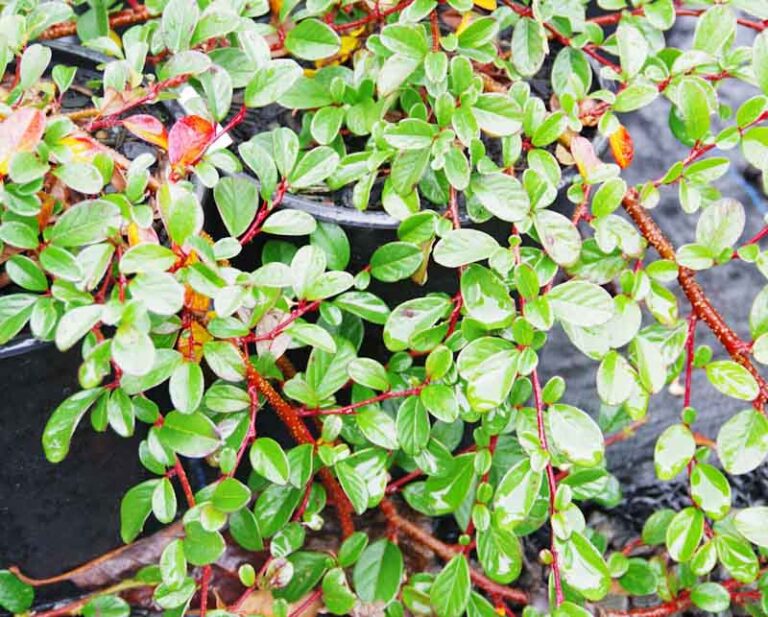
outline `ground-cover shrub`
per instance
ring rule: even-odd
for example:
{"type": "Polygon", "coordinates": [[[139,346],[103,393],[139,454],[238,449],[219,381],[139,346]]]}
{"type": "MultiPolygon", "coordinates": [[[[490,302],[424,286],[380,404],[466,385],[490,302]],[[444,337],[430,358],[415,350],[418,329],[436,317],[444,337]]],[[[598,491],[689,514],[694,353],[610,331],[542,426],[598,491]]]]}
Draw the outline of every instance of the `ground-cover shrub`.
{"type": "MultiPolygon", "coordinates": [[[[768,64],[767,5],[757,0],[694,6],[660,0],[645,3],[599,2],[594,16],[581,1],[519,3],[457,0],[258,2],[170,0],[109,14],[111,6],[92,2],[75,23],[58,4],[57,20],[40,25],[46,5],[7,5],[0,20],[4,57],[14,68],[4,77],[0,156],[2,225],[7,277],[25,291],[0,297],[0,340],[6,341],[27,325],[62,350],[81,345],[80,387],[51,414],[42,439],[50,461],[61,461],[86,414],[94,429],[141,436],[137,455],[153,477],[127,491],[120,507],[123,541],[139,538],[150,515],[166,526],[159,559],[107,588],[55,609],[52,614],[127,615],[129,593],[143,589],[167,615],[310,614],[462,615],[543,614],[667,615],[692,608],[718,613],[737,605],[758,616],[768,611],[765,559],[768,507],[733,508],[729,477],[754,472],[768,455],[767,385],[756,365],[768,362],[768,291],[758,292],[742,326],[727,325],[697,280],[699,270],[766,266],[759,244],[768,227],[745,234],[745,208],[716,189],[732,161],[718,152],[733,150],[762,172],[768,167],[768,64]],[[647,520],[640,537],[622,546],[590,526],[584,509],[621,507],[621,488],[606,466],[605,447],[622,448],[646,415],[652,394],[681,381],[680,417],[659,435],[653,455],[659,483],[685,475],[691,503],[680,510],[660,509],[647,520]],[[284,205],[287,194],[336,193],[350,186],[354,208],[382,208],[399,221],[397,240],[370,247],[370,263],[352,272],[346,230],[284,205]],[[61,116],[58,105],[72,72],[56,66],[45,80],[49,55],[33,38],[49,39],[78,32],[85,45],[112,56],[83,125],[61,116]],[[669,128],[689,152],[661,176],[630,187],[621,175],[636,154],[619,116],[647,106],[664,98],[669,128]],[[599,363],[596,385],[604,426],[570,403],[563,378],[540,379],[539,355],[552,328],[563,328],[575,348],[599,363]],[[712,436],[697,430],[693,371],[704,371],[714,388],[743,405],[712,436]],[[158,147],[158,163],[105,157],[94,135],[118,126],[158,147]],[[389,306],[370,285],[422,283],[437,266],[455,271],[455,285],[389,306]],[[675,248],[652,210],[668,192],[695,221],[695,241],[675,248]],[[226,148],[219,137],[276,105],[286,110],[279,125],[226,148]],[[136,108],[182,92],[189,115],[170,128],[136,108]],[[717,95],[733,79],[754,86],[754,96],[732,110],[717,95]],[[667,48],[664,36],[677,20],[697,23],[688,49],[667,48]],[[204,459],[211,469],[210,483],[195,492],[187,476],[187,459],[204,459]],[[608,595],[653,596],[642,609],[600,606],[608,595]],[[81,132],[92,146],[76,162],[59,143],[81,132]],[[193,176],[213,190],[212,210],[206,212],[186,179],[193,176]],[[533,558],[546,570],[548,602],[537,602],[533,558]],[[696,331],[709,328],[721,347],[696,346],[696,331]],[[537,556],[524,554],[522,538],[547,539],[537,556]],[[418,560],[401,547],[426,548],[436,560],[418,560]],[[596,134],[609,139],[610,156],[595,148],[596,134]],[[280,439],[273,418],[283,423],[289,439],[280,439]],[[564,214],[560,190],[572,204],[564,214]],[[259,184],[236,174],[245,168],[259,184]]],[[[0,572],[0,604],[15,614],[29,610],[37,582],[15,569],[0,572]]]]}

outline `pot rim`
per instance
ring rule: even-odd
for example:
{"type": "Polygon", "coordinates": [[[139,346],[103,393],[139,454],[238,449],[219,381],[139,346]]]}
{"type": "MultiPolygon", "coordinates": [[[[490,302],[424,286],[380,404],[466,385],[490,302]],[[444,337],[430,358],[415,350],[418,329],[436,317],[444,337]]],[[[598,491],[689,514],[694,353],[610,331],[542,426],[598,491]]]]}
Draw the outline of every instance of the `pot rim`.
{"type": "MultiPolygon", "coordinates": [[[[381,210],[371,211],[339,206],[330,199],[314,200],[301,195],[286,193],[282,201],[281,206],[303,211],[309,213],[319,221],[332,223],[351,228],[364,228],[380,230],[396,230],[402,221],[381,210]]],[[[575,166],[571,166],[562,173],[560,181],[556,188],[559,193],[573,182],[578,173],[575,166]]],[[[607,149],[608,138],[597,131],[595,136],[590,140],[597,155],[602,156],[607,149]]],[[[601,77],[599,66],[590,57],[589,62],[596,76],[600,89],[610,89],[609,83],[601,77]]],[[[246,172],[226,175],[243,178],[259,186],[258,179],[246,172]]],[[[463,210],[460,214],[460,223],[468,225],[475,224],[463,210]]]]}

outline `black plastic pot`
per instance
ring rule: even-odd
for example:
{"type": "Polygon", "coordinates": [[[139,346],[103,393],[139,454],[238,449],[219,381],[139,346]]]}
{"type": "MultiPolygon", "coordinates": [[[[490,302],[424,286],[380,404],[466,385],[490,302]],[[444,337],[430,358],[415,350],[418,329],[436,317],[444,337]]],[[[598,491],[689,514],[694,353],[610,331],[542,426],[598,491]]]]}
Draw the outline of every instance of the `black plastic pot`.
{"type": "MultiPolygon", "coordinates": [[[[58,64],[78,67],[77,81],[100,79],[101,74],[96,67],[100,64],[111,60],[106,56],[73,43],[58,41],[47,41],[42,43],[52,49],[53,55],[49,69],[58,64]]],[[[24,330],[12,340],[4,345],[0,345],[0,360],[27,353],[34,350],[50,346],[50,342],[41,341],[33,337],[28,330],[24,330]]],[[[179,103],[173,100],[165,100],[153,105],[140,108],[141,113],[149,113],[157,116],[161,119],[172,121],[185,115],[184,110],[179,103]]],[[[197,196],[203,204],[207,189],[200,183],[195,181],[197,196]]],[[[151,145],[136,142],[137,148],[143,151],[150,151],[155,150],[151,145]]],[[[17,290],[10,286],[0,291],[0,295],[17,292],[17,290]]]]}

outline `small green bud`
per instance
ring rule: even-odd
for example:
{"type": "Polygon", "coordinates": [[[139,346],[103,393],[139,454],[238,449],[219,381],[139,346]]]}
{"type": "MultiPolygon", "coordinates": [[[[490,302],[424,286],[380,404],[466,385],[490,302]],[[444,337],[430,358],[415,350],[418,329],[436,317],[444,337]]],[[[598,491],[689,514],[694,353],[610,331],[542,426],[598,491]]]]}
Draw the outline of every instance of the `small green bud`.
{"type": "Polygon", "coordinates": [[[684,408],[681,413],[681,418],[683,423],[689,426],[694,424],[697,418],[697,412],[694,408],[689,406],[684,408]]]}
{"type": "Polygon", "coordinates": [[[545,404],[549,405],[558,402],[564,394],[566,389],[566,384],[563,378],[559,376],[554,376],[548,380],[542,391],[542,399],[545,404]]]}
{"type": "Polygon", "coordinates": [[[542,549],[539,553],[539,559],[540,563],[546,566],[551,565],[554,561],[553,555],[549,549],[542,549]]]}
{"type": "Polygon", "coordinates": [[[494,491],[493,487],[490,483],[486,482],[481,482],[477,490],[477,494],[476,498],[479,503],[486,504],[492,499],[494,491]]]}
{"type": "Polygon", "coordinates": [[[555,496],[554,505],[557,510],[562,510],[566,508],[571,504],[572,500],[572,491],[571,487],[565,484],[561,484],[557,489],[555,496]]]}

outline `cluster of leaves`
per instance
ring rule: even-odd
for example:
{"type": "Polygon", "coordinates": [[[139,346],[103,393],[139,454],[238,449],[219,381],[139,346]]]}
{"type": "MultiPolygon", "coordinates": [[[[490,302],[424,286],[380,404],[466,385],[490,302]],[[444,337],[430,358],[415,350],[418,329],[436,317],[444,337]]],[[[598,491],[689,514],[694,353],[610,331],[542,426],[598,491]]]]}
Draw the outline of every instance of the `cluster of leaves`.
{"type": "MultiPolygon", "coordinates": [[[[35,41],[73,16],[65,3],[13,2],[0,12],[0,63],[9,68],[0,87],[0,238],[5,275],[19,290],[0,296],[0,343],[28,328],[38,338],[81,350],[80,389],[55,409],[42,436],[46,458],[63,461],[77,427],[88,416],[94,430],[141,437],[137,455],[152,477],[129,490],[121,503],[122,540],[136,540],[150,516],[167,525],[179,518],[183,533],[124,585],[150,588],[154,602],[170,617],[192,610],[222,616],[252,613],[248,599],[260,591],[272,594],[272,614],[298,616],[319,600],[331,614],[495,615],[527,602],[527,592],[508,586],[523,573],[522,539],[547,526],[552,542],[538,556],[549,572],[550,615],[583,616],[611,592],[660,598],[651,615],[670,614],[693,605],[714,613],[742,603],[756,616],[768,613],[768,509],[762,505],[733,510],[728,476],[753,472],[768,456],[767,385],[752,362],[768,363],[768,287],[757,294],[748,317],[751,340],[745,342],[723,321],[693,277],[698,270],[768,264],[758,243],[767,230],[740,244],[747,218],[742,204],[720,195],[714,183],[729,169],[730,159],[707,154],[736,148],[759,171],[768,168],[768,52],[764,0],[736,0],[691,9],[669,1],[600,0],[600,16],[588,17],[581,1],[474,3],[464,0],[343,1],[155,0],[135,9],[144,21],[117,34],[109,28],[114,3],[89,0],[75,27],[85,45],[107,55],[90,109],[66,115],[60,104],[77,77],[74,68],[51,65],[51,50],[35,41]],[[621,487],[606,465],[605,444],[620,442],[646,417],[651,396],[681,378],[685,382],[681,419],[660,434],[653,457],[660,482],[687,473],[691,506],[654,512],[636,542],[621,548],[588,524],[585,503],[610,508],[621,503],[621,487]],[[397,223],[397,240],[370,247],[369,263],[352,265],[346,230],[283,205],[287,193],[336,192],[347,187],[358,210],[381,206],[397,223]],[[632,161],[632,141],[617,115],[648,106],[663,97],[672,134],[691,151],[660,177],[630,188],[620,174],[632,161]],[[563,378],[539,379],[539,355],[555,327],[563,329],[576,349],[599,363],[596,384],[600,421],[569,403],[563,378]],[[721,394],[745,403],[711,439],[696,432],[690,375],[700,369],[721,394]],[[698,216],[694,242],[674,250],[647,212],[675,185],[682,210],[698,216]],[[220,136],[268,105],[299,113],[299,132],[284,125],[224,148],[220,136]],[[424,282],[433,263],[456,271],[455,288],[414,295],[394,307],[370,283],[424,282]],[[228,601],[210,589],[212,568],[232,542],[255,556],[238,569],[244,593],[228,601]],[[99,140],[111,130],[125,130],[155,146],[157,153],[126,160],[99,140]],[[397,507],[448,520],[460,533],[458,545],[449,545],[398,515],[397,507]],[[406,537],[433,550],[446,565],[422,571],[410,567],[396,540],[406,537]],[[189,114],[169,126],[140,108],[171,96],[182,96],[189,114]],[[720,85],[731,78],[749,83],[756,95],[734,110],[717,97],[720,85]],[[690,50],[668,48],[663,37],[678,19],[698,19],[690,50]],[[195,492],[186,477],[184,459],[205,459],[219,477],[195,492]],[[283,421],[296,446],[256,433],[261,415],[283,421]],[[343,541],[333,553],[309,548],[312,534],[336,534],[338,518],[343,541]],[[725,352],[694,344],[697,325],[710,327],[725,352]],[[355,523],[379,509],[388,530],[355,531],[355,523]],[[211,212],[205,212],[194,183],[212,188],[211,212]],[[602,161],[595,137],[609,140],[615,164],[602,161]],[[257,264],[242,258],[243,247],[257,241],[261,250],[257,264]],[[690,316],[681,318],[675,280],[692,306],[690,316]],[[741,28],[756,35],[748,48],[733,44],[741,28]],[[213,239],[204,230],[219,218],[226,232],[213,239]],[[572,218],[562,213],[563,193],[574,204],[572,218]],[[169,394],[172,408],[160,409],[158,389],[169,394]]],[[[14,572],[1,571],[0,605],[16,614],[29,610],[35,594],[14,572]]],[[[89,615],[127,616],[126,600],[105,591],[71,609],[89,615]]]]}

